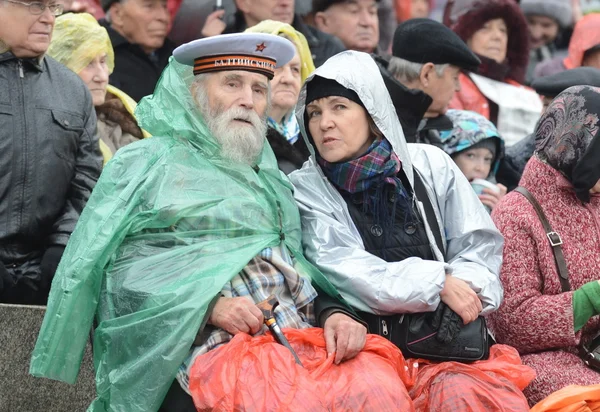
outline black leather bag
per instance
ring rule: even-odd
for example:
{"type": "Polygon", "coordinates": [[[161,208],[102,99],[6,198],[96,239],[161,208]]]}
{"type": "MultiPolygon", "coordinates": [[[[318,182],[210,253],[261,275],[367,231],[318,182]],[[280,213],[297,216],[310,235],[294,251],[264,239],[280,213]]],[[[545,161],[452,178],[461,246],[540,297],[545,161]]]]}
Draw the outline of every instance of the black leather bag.
{"type": "MultiPolygon", "coordinates": [[[[386,338],[400,348],[405,358],[420,358],[438,361],[450,361],[469,362],[488,359],[489,353],[490,340],[487,330],[485,319],[480,316],[474,321],[462,327],[459,334],[448,343],[443,343],[436,338],[438,330],[433,325],[434,312],[386,316],[381,316],[365,313],[358,314],[368,324],[370,333],[375,333],[386,338]]],[[[445,257],[445,251],[441,236],[441,232],[425,187],[416,169],[414,175],[414,188],[416,196],[423,204],[427,220],[435,238],[438,247],[445,257]]]]}
{"type": "Polygon", "coordinates": [[[490,340],[488,336],[485,319],[480,317],[462,328],[458,336],[449,343],[442,343],[436,338],[437,330],[432,324],[434,312],[387,316],[381,316],[364,313],[358,314],[368,324],[370,333],[375,333],[389,340],[399,348],[405,358],[419,358],[437,361],[447,361],[470,362],[487,359],[489,355],[490,340]]]}

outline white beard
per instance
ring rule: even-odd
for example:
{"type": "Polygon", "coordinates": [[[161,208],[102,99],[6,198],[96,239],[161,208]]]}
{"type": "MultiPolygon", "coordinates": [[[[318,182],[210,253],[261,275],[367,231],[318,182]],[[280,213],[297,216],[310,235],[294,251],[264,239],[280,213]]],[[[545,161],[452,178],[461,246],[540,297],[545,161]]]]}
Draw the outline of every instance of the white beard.
{"type": "Polygon", "coordinates": [[[267,128],[266,115],[261,118],[255,111],[236,107],[224,111],[221,105],[212,110],[209,106],[207,96],[203,87],[198,87],[194,97],[201,113],[209,129],[221,147],[221,156],[232,161],[248,164],[252,166],[256,164],[264,146],[267,128]],[[246,120],[249,124],[236,121],[233,119],[246,120]]]}

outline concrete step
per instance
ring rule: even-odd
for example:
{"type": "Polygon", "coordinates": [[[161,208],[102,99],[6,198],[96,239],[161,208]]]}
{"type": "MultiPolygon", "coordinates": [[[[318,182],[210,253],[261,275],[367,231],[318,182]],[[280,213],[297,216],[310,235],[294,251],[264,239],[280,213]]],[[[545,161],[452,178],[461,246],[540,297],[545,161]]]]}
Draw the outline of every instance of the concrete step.
{"type": "Polygon", "coordinates": [[[85,411],[95,396],[95,388],[93,364],[91,346],[88,341],[77,383],[73,385],[41,378],[35,378],[28,374],[30,359],[45,313],[45,307],[35,306],[0,304],[0,412],[76,412],[85,411]]]}

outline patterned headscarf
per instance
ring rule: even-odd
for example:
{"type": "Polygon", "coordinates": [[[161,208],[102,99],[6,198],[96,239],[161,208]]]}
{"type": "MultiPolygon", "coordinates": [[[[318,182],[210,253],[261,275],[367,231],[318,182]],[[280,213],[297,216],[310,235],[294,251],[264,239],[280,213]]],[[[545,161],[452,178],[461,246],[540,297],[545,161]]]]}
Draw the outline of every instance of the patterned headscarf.
{"type": "Polygon", "coordinates": [[[536,152],[538,156],[552,167],[561,172],[573,185],[578,198],[584,202],[589,202],[589,191],[597,182],[600,178],[600,141],[598,137],[600,128],[600,88],[588,86],[575,86],[567,89],[561,93],[552,101],[547,110],[539,121],[535,132],[536,146],[536,152]]]}

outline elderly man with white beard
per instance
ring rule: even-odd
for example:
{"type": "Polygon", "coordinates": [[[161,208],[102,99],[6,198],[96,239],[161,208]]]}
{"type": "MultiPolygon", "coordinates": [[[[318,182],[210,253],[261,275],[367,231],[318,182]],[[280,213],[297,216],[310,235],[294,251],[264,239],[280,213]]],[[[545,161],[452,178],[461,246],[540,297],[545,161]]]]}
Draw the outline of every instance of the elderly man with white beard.
{"type": "Polygon", "coordinates": [[[294,55],[294,46],[284,38],[263,34],[231,34],[194,41],[176,49],[153,94],[143,99],[135,112],[140,125],[154,136],[121,149],[106,166],[70,240],[54,280],[45,319],[31,360],[31,374],[74,383],[90,328],[95,317],[94,344],[97,396],[88,411],[196,411],[190,388],[190,369],[205,354],[228,343],[238,334],[264,335],[263,314],[255,304],[274,294],[279,302],[275,317],[281,328],[301,329],[322,326],[327,352],[336,364],[356,356],[366,343],[366,330],[322,273],[304,259],[302,252],[300,220],[289,181],[279,170],[273,152],[265,141],[267,108],[269,104],[269,83],[276,67],[286,64],[294,55]]]}

